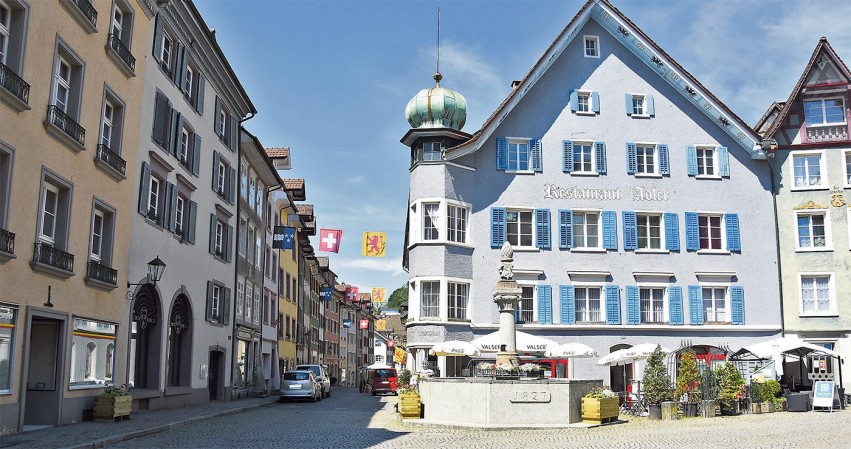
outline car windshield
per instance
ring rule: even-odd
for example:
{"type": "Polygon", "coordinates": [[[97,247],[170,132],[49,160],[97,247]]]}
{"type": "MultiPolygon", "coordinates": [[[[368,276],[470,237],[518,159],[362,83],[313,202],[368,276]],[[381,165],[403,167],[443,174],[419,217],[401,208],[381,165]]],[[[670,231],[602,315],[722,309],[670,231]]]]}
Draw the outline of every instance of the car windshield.
{"type": "Polygon", "coordinates": [[[293,381],[299,380],[301,381],[305,380],[309,380],[309,373],[305,372],[288,372],[284,374],[284,380],[293,381]]]}
{"type": "Polygon", "coordinates": [[[376,371],[376,377],[378,377],[382,379],[392,378],[397,376],[395,370],[389,369],[379,369],[377,370],[376,371]]]}
{"type": "Polygon", "coordinates": [[[297,369],[300,370],[309,370],[313,372],[315,376],[320,377],[321,375],[320,370],[318,366],[298,366],[297,369]]]}

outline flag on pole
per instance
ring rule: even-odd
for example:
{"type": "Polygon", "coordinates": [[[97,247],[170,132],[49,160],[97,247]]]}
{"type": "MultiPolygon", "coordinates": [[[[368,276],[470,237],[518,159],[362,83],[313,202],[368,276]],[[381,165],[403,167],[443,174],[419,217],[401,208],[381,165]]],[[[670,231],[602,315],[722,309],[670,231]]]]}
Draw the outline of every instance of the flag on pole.
{"type": "Polygon", "coordinates": [[[386,320],[376,320],[375,323],[375,330],[378,331],[386,331],[386,320]]]}
{"type": "Polygon", "coordinates": [[[349,287],[346,287],[346,300],[350,302],[351,303],[355,303],[358,299],[358,287],[351,286],[347,286],[349,287]]]}
{"type": "Polygon", "coordinates": [[[385,296],[386,294],[386,288],[372,288],[372,291],[371,295],[373,303],[382,303],[386,302],[385,296]]]}
{"type": "Polygon", "coordinates": [[[370,257],[385,257],[386,241],[386,232],[372,232],[368,231],[364,233],[362,249],[362,255],[370,257]]]}
{"type": "Polygon", "coordinates": [[[321,296],[326,301],[330,301],[332,298],[332,288],[328,287],[329,288],[323,288],[321,296]]]}
{"type": "Polygon", "coordinates": [[[287,250],[294,249],[294,245],[296,228],[287,226],[275,226],[273,236],[273,248],[287,250]]]}
{"type": "Polygon", "coordinates": [[[321,229],[319,234],[320,236],[319,251],[338,253],[342,234],[342,230],[330,229],[321,229]]]}

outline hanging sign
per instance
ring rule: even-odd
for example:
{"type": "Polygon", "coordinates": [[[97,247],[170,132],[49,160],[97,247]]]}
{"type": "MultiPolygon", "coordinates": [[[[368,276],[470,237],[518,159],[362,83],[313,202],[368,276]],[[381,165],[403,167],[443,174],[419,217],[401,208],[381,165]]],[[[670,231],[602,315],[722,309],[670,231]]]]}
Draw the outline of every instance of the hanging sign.
{"type": "Polygon", "coordinates": [[[350,319],[343,319],[343,327],[346,328],[351,328],[352,326],[352,320],[350,319]]]}

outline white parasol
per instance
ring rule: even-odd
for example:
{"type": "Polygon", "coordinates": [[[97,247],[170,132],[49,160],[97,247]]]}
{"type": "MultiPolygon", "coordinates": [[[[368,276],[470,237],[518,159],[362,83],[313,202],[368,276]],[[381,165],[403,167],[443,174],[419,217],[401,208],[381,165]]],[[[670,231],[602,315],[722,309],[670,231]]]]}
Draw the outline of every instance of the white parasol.
{"type": "Polygon", "coordinates": [[[545,353],[546,358],[547,357],[559,359],[582,358],[598,357],[598,353],[595,349],[583,344],[574,342],[564,344],[552,349],[548,349],[545,353]]]}
{"type": "Polygon", "coordinates": [[[476,346],[469,342],[453,340],[435,344],[429,351],[429,355],[442,356],[455,356],[459,357],[463,356],[474,357],[478,357],[481,352],[476,346]]]}

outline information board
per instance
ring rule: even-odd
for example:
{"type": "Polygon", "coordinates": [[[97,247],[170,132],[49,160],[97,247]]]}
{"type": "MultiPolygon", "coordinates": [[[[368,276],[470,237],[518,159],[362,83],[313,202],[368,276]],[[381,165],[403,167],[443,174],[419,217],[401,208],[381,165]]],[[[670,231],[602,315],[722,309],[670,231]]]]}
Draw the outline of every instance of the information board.
{"type": "Polygon", "coordinates": [[[815,407],[823,407],[832,408],[834,403],[835,381],[818,381],[814,383],[813,399],[812,406],[815,407]]]}

